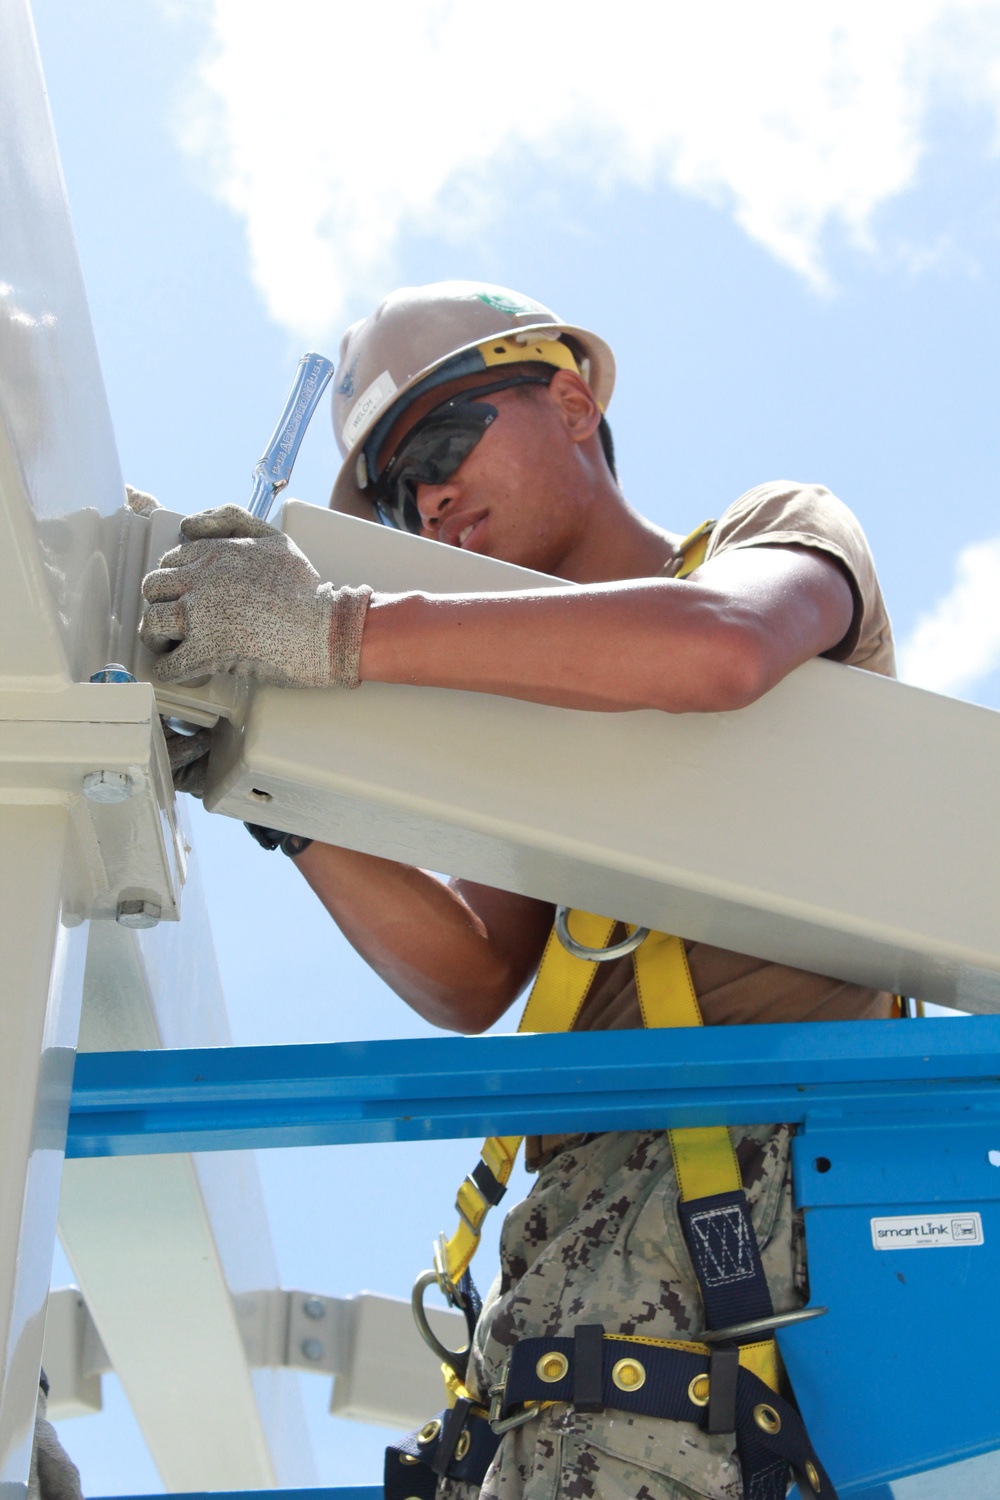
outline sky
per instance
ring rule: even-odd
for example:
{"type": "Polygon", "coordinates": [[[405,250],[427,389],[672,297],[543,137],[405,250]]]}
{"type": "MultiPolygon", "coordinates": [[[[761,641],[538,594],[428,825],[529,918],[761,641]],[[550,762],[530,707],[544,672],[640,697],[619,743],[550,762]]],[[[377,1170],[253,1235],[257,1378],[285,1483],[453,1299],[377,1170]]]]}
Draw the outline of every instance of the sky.
{"type": "MultiPolygon", "coordinates": [[[[609,412],[628,498],[655,521],[684,533],[759,482],[784,477],[824,482],[857,512],[873,546],[908,681],[1000,708],[1000,446],[995,375],[1000,326],[1000,4],[932,1],[686,5],[510,0],[500,9],[441,0],[384,0],[378,10],[329,0],[34,0],[34,18],[125,477],[182,512],[249,496],[249,473],[275,423],[300,353],[311,347],[335,357],[342,330],[394,286],[457,277],[490,280],[531,294],[613,345],[620,375],[609,412]]],[[[259,1043],[428,1034],[349,951],[286,860],[255,850],[238,824],[191,810],[236,1042],[259,1043]]],[[[405,1296],[469,1164],[470,1142],[260,1155],[284,1284],[342,1296],[362,1288],[405,1296]],[[395,1150],[399,1229],[386,1233],[359,1186],[386,1167],[395,1150]]],[[[160,1486],[113,1378],[106,1379],[106,1413],[63,1425],[90,1494],[152,1492],[160,1486]]],[[[302,1377],[323,1482],[375,1482],[384,1434],[325,1417],[328,1382],[302,1377]]],[[[324,504],[338,463],[327,417],[312,423],[290,488],[299,498],[324,504]]]]}

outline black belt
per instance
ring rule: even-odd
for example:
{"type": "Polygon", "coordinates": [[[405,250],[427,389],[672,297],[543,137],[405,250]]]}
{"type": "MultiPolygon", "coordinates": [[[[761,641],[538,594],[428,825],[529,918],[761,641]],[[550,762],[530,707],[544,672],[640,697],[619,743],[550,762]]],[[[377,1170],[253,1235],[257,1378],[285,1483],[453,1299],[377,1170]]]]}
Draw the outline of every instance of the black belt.
{"type": "Polygon", "coordinates": [[[569,1403],[581,1412],[598,1412],[608,1408],[634,1415],[693,1423],[705,1431],[734,1432],[742,1469],[755,1475],[754,1500],[783,1500],[787,1485],[787,1465],[792,1464],[801,1482],[825,1500],[836,1500],[835,1489],[814,1451],[797,1410],[739,1361],[740,1350],[722,1345],[711,1352],[605,1334],[599,1324],[577,1327],[574,1337],[528,1338],[516,1344],[502,1381],[492,1389],[491,1423],[499,1433],[537,1417],[543,1403],[569,1403]]]}

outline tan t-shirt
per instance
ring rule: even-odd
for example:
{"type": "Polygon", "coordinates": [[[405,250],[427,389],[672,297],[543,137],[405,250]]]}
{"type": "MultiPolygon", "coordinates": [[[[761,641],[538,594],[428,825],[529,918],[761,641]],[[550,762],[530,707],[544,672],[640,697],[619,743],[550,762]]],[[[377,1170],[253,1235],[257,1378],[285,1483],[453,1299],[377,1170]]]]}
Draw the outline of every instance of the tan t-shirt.
{"type": "MultiPolygon", "coordinates": [[[[789,545],[813,547],[837,559],[851,585],[856,605],[850,629],[838,646],[824,654],[832,659],[889,676],[895,675],[892,632],[869,547],[856,517],[823,486],[777,482],[751,489],[724,512],[712,532],[705,561],[735,547],[789,545]]],[[[694,941],[684,942],[694,986],[706,1025],[886,1017],[890,1014],[891,995],[694,941]]],[[[582,1030],[641,1028],[642,1022],[631,957],[601,964],[573,1029],[582,1030]]],[[[528,1165],[535,1166],[567,1137],[529,1138],[528,1165]]],[[[667,577],[678,572],[680,558],[662,571],[667,577]]],[[[610,941],[618,941],[626,932],[620,927],[610,941]]]]}
{"type": "MultiPolygon", "coordinates": [[[[780,482],[751,489],[724,512],[711,535],[705,562],[731,548],[767,545],[810,546],[835,557],[851,583],[856,608],[848,634],[827,657],[890,676],[895,672],[891,627],[866,539],[854,515],[824,487],[780,482]]],[[[880,992],[696,942],[685,943],[692,978],[706,1024],[735,1024],[799,1020],[848,1019],[887,1015],[890,998],[880,992]]],[[[642,1023],[630,957],[601,966],[576,1023],[581,1030],[641,1027],[642,1023]]],[[[663,572],[677,572],[681,559],[663,572]]]]}

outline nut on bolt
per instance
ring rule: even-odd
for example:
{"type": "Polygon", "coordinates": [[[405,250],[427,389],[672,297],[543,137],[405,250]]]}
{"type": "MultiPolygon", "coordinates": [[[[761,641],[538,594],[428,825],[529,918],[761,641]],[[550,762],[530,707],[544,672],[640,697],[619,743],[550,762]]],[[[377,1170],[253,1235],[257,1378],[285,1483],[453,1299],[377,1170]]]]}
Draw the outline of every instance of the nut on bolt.
{"type": "Polygon", "coordinates": [[[119,925],[134,929],[144,929],[156,926],[161,919],[161,906],[154,902],[138,899],[120,900],[117,907],[116,919],[119,925]]]}
{"type": "Polygon", "coordinates": [[[127,773],[109,770],[95,770],[84,775],[82,784],[84,795],[93,802],[101,804],[112,804],[124,802],[131,797],[133,790],[132,779],[127,773]]]}

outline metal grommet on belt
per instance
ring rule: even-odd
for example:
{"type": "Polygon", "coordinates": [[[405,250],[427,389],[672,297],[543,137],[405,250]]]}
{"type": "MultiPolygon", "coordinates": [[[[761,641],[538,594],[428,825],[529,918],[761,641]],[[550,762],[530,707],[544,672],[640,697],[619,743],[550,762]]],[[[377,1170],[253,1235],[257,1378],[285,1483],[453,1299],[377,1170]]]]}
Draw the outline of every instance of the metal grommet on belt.
{"type": "Polygon", "coordinates": [[[708,1374],[701,1374],[694,1377],[688,1385],[688,1399],[696,1406],[703,1407],[708,1405],[710,1397],[710,1382],[708,1374]]]}
{"type": "Polygon", "coordinates": [[[763,1432],[773,1435],[779,1432],[781,1428],[781,1418],[777,1411],[771,1406],[765,1403],[760,1403],[754,1407],[753,1413],[754,1421],[763,1432]]]}
{"type": "Polygon", "coordinates": [[[536,1365],[536,1373],[539,1379],[546,1383],[554,1383],[563,1379],[569,1370],[569,1362],[566,1356],[558,1351],[550,1351],[540,1357],[536,1365]]]}
{"type": "Polygon", "coordinates": [[[641,1362],[633,1358],[625,1358],[616,1362],[612,1369],[612,1381],[617,1388],[625,1392],[633,1392],[637,1390],[646,1382],[646,1371],[641,1362]]]}
{"type": "Polygon", "coordinates": [[[429,1444],[437,1437],[441,1430],[441,1421],[437,1417],[427,1422],[421,1429],[417,1435],[417,1442],[422,1445],[429,1444]]]}
{"type": "Polygon", "coordinates": [[[555,931],[563,947],[573,956],[591,962],[605,962],[628,955],[638,948],[649,934],[650,929],[646,927],[638,927],[631,935],[620,942],[602,949],[589,947],[576,941],[569,932],[568,919],[571,908],[564,906],[557,906],[555,918],[555,931]]]}
{"type": "Polygon", "coordinates": [[[413,1465],[422,1462],[417,1455],[404,1452],[398,1454],[400,1463],[408,1465],[413,1465]]]}
{"type": "Polygon", "coordinates": [[[811,1461],[807,1461],[804,1466],[807,1479],[811,1487],[816,1494],[819,1494],[821,1490],[821,1483],[819,1474],[817,1468],[811,1461]]]}
{"type": "Polygon", "coordinates": [[[471,1446],[471,1437],[468,1429],[463,1428],[457,1440],[454,1455],[455,1461],[461,1461],[467,1454],[471,1446]]]}

